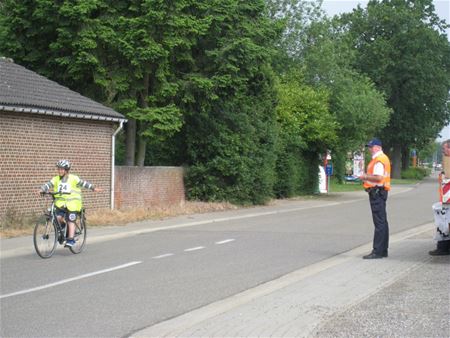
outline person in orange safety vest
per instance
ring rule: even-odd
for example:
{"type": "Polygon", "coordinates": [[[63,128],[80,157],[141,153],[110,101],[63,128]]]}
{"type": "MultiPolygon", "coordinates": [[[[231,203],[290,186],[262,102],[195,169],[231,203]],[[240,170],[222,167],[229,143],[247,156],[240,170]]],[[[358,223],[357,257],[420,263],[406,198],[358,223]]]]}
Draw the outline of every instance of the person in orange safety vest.
{"type": "Polygon", "coordinates": [[[389,235],[389,227],[387,219],[386,207],[386,203],[391,186],[390,182],[391,166],[389,158],[382,152],[382,143],[379,139],[375,138],[366,144],[373,158],[368,165],[366,174],[359,176],[359,179],[363,181],[365,190],[368,192],[374,226],[374,231],[373,248],[372,252],[362,257],[365,259],[378,259],[388,257],[389,235]]]}

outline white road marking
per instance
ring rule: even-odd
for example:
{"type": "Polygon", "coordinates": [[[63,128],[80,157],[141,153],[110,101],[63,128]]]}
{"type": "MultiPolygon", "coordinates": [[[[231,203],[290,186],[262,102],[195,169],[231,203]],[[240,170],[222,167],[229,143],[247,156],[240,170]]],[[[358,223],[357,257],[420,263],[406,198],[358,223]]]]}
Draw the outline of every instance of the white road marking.
{"type": "Polygon", "coordinates": [[[236,240],[234,239],[227,239],[225,240],[220,241],[214,243],[218,245],[219,245],[227,243],[234,241],[236,240]]]}
{"type": "Polygon", "coordinates": [[[157,259],[173,256],[174,254],[172,253],[166,253],[168,254],[164,254],[152,257],[153,259],[157,259]]]}
{"type": "Polygon", "coordinates": [[[49,288],[63,284],[82,279],[109,272],[116,270],[126,268],[138,264],[142,263],[142,261],[135,261],[129,263],[110,268],[101,270],[71,278],[66,279],[53,283],[48,284],[33,288],[27,289],[20,291],[2,295],[0,295],[0,299],[6,298],[19,295],[33,292],[49,288]]]}
{"type": "Polygon", "coordinates": [[[195,247],[186,249],[183,251],[187,252],[199,250],[206,248],[202,246],[198,246],[200,247],[195,247]]]}

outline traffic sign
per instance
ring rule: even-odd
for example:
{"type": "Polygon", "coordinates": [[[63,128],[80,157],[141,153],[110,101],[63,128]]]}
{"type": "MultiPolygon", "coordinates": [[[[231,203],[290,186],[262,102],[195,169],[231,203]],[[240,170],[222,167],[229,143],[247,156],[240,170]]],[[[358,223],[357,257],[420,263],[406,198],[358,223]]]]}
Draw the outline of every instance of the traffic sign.
{"type": "Polygon", "coordinates": [[[325,170],[326,171],[326,175],[328,176],[332,176],[333,174],[333,167],[331,163],[327,163],[325,170]]]}

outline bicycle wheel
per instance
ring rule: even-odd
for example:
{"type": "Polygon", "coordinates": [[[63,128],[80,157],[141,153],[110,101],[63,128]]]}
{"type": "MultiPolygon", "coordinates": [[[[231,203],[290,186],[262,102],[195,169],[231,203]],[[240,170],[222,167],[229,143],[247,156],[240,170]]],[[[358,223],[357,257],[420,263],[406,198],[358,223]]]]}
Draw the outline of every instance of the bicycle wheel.
{"type": "Polygon", "coordinates": [[[80,221],[75,223],[75,232],[74,237],[75,243],[76,244],[71,247],[69,247],[70,251],[74,254],[76,254],[80,253],[83,249],[85,245],[87,232],[86,231],[86,221],[85,216],[83,211],[80,216],[80,221]]]}
{"type": "Polygon", "coordinates": [[[51,220],[41,220],[35,225],[33,238],[34,244],[35,249],[38,255],[42,258],[48,258],[52,256],[56,248],[57,242],[56,228],[55,227],[51,220]]]}

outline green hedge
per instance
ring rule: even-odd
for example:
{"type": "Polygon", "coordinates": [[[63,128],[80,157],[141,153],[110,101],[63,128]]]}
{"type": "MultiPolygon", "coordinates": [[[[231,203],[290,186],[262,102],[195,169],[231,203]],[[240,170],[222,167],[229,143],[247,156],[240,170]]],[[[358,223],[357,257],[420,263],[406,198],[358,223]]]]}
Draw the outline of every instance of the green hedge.
{"type": "Polygon", "coordinates": [[[401,172],[401,178],[404,179],[412,179],[421,180],[425,177],[429,176],[431,173],[430,169],[426,168],[414,167],[416,168],[408,168],[408,169],[401,172]]]}
{"type": "Polygon", "coordinates": [[[287,198],[301,195],[312,194],[317,191],[318,183],[318,170],[319,162],[318,155],[314,153],[289,151],[287,148],[282,153],[278,154],[276,169],[277,178],[274,187],[274,193],[277,198],[287,198]]]}

